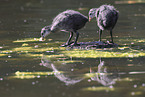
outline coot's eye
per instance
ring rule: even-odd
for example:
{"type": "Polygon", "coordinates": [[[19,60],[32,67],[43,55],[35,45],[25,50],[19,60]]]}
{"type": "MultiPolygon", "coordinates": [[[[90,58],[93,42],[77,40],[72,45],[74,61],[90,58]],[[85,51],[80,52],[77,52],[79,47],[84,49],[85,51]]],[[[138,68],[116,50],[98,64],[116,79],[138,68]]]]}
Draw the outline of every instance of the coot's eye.
{"type": "Polygon", "coordinates": [[[45,33],[41,33],[41,36],[45,35],[43,34],[45,33]]]}
{"type": "Polygon", "coordinates": [[[41,33],[42,37],[46,31],[44,29],[43,32],[41,33]]]}

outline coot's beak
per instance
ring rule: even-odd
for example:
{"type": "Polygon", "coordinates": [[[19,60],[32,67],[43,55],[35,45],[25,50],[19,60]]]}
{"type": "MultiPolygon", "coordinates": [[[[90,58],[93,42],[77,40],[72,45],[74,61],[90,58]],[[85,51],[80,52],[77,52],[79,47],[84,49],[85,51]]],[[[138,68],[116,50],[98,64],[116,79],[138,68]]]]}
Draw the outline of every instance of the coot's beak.
{"type": "Polygon", "coordinates": [[[42,36],[43,41],[44,40],[44,36],[42,36]]]}
{"type": "Polygon", "coordinates": [[[43,36],[39,38],[41,39],[38,41],[44,41],[45,39],[43,36]]]}
{"type": "Polygon", "coordinates": [[[90,22],[92,18],[90,16],[89,18],[89,22],[90,22]]]}

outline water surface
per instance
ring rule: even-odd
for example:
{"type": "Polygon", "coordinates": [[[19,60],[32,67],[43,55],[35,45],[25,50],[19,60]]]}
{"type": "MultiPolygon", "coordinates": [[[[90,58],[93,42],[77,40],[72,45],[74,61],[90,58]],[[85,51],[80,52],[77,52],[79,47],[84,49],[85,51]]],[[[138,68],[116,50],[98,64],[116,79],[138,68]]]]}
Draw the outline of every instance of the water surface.
{"type": "MultiPolygon", "coordinates": [[[[0,69],[0,95],[3,97],[43,97],[88,97],[92,96],[105,97],[144,97],[145,95],[144,90],[145,92],[145,67],[144,63],[145,53],[144,51],[145,47],[144,29],[145,21],[144,23],[145,15],[145,4],[144,0],[128,0],[130,1],[120,0],[117,1],[113,0],[109,1],[105,0],[90,0],[92,1],[85,0],[81,0],[77,1],[73,0],[60,0],[62,1],[55,0],[51,1],[47,0],[17,0],[13,1],[9,0],[2,0],[0,3],[0,69]],[[50,25],[54,17],[59,13],[67,9],[72,9],[80,12],[87,16],[89,9],[94,7],[98,7],[103,4],[110,4],[115,6],[119,12],[119,19],[113,31],[114,42],[119,45],[117,48],[109,48],[88,50],[80,49],[73,49],[60,47],[61,44],[65,43],[68,37],[69,37],[69,33],[61,32],[56,33],[49,36],[44,42],[38,41],[38,39],[40,36],[40,29],[46,25],[50,25]]],[[[79,30],[80,34],[79,41],[82,42],[94,41],[98,41],[98,35],[96,23],[95,19],[94,19],[86,24],[85,28],[79,30]]],[[[102,35],[102,40],[105,41],[110,40],[110,36],[108,32],[104,31],[102,35]]]]}

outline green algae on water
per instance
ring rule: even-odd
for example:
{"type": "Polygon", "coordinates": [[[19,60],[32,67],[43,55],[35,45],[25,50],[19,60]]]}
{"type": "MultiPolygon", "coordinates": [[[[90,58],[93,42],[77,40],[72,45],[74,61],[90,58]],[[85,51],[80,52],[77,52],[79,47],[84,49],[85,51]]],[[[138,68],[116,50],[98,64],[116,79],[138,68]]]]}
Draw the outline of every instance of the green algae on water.
{"type": "Polygon", "coordinates": [[[0,57],[9,55],[7,54],[0,54],[0,57]]]}
{"type": "Polygon", "coordinates": [[[76,51],[76,49],[68,51],[62,51],[62,53],[63,53],[67,56],[71,57],[86,58],[100,58],[98,57],[107,58],[113,58],[128,57],[132,57],[130,58],[135,57],[145,56],[145,52],[140,50],[129,49],[127,46],[127,49],[123,48],[126,50],[119,50],[121,49],[116,50],[112,51],[114,50],[79,50],[77,49],[76,51]]]}
{"type": "Polygon", "coordinates": [[[116,88],[110,87],[102,87],[104,86],[100,87],[98,87],[92,86],[94,87],[89,87],[81,89],[84,91],[114,91],[115,89],[116,88]]]}
{"type": "Polygon", "coordinates": [[[96,75],[112,75],[112,73],[100,73],[94,72],[96,73],[87,73],[83,76],[86,78],[96,77],[96,75]]]}
{"type": "MultiPolygon", "coordinates": [[[[26,38],[24,39],[13,41],[13,43],[18,43],[31,42],[36,42],[43,41],[39,38],[26,38]]],[[[48,41],[52,41],[52,39],[48,39],[48,41]]]]}
{"type": "MultiPolygon", "coordinates": [[[[14,54],[12,53],[18,54],[22,56],[33,57],[42,57],[44,55],[48,55],[50,57],[57,57],[59,55],[63,55],[63,57],[73,58],[71,57],[78,58],[101,58],[99,57],[106,58],[126,58],[131,57],[129,58],[138,57],[144,57],[145,55],[145,51],[141,48],[143,47],[137,47],[134,45],[135,44],[141,45],[144,41],[145,43],[145,39],[130,39],[132,40],[124,39],[126,40],[122,39],[122,41],[127,43],[130,44],[131,44],[131,42],[135,43],[132,46],[128,46],[128,45],[121,46],[117,48],[113,48],[95,49],[68,49],[64,47],[59,47],[62,42],[57,42],[59,41],[46,43],[42,42],[35,42],[40,40],[38,39],[40,38],[26,38],[22,40],[17,40],[12,42],[17,43],[21,42],[21,46],[16,47],[11,49],[1,50],[1,54],[0,56],[5,56],[7,54],[14,54]]],[[[66,61],[63,63],[69,63],[72,61],[66,61]]]]}
{"type": "Polygon", "coordinates": [[[23,79],[28,79],[39,78],[43,76],[47,76],[56,74],[59,73],[57,74],[62,73],[60,71],[54,72],[22,72],[18,71],[14,73],[16,74],[14,76],[10,76],[10,78],[14,78],[23,79]]]}
{"type": "Polygon", "coordinates": [[[40,38],[26,38],[24,39],[13,41],[13,43],[17,43],[30,42],[35,42],[40,40],[40,38]]]}

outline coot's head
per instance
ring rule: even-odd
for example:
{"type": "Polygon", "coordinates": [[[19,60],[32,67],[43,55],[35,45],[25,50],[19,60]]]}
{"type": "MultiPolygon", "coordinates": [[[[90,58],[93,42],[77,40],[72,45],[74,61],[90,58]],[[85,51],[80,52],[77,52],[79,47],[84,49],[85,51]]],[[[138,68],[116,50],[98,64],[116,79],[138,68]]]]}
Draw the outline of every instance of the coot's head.
{"type": "Polygon", "coordinates": [[[50,26],[44,26],[46,27],[42,28],[41,32],[41,36],[42,40],[45,40],[43,39],[51,33],[50,27],[51,29],[51,26],[50,26]]]}
{"type": "Polygon", "coordinates": [[[94,8],[90,9],[88,16],[89,14],[89,21],[91,21],[91,19],[95,17],[96,12],[97,8],[94,8]]]}

